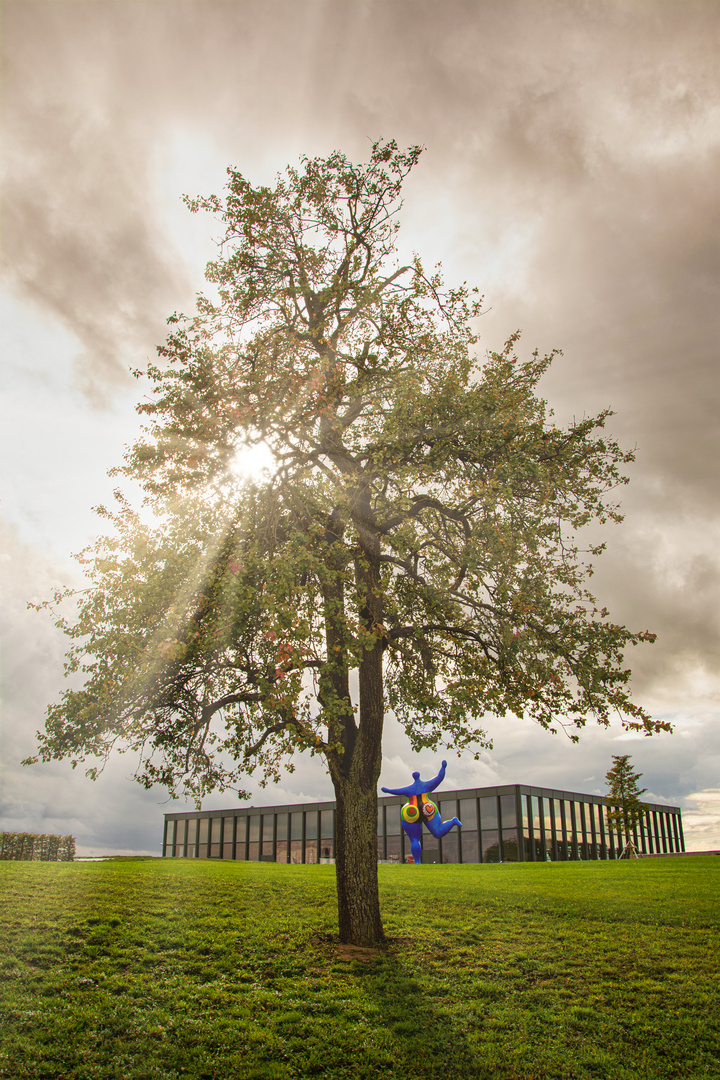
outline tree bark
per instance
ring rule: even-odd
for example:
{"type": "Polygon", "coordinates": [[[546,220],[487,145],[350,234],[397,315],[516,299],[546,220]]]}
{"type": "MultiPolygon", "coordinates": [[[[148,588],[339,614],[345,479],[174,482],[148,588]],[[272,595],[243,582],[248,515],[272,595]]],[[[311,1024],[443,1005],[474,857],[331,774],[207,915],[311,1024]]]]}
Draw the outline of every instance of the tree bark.
{"type": "Polygon", "coordinates": [[[364,790],[352,780],[335,785],[336,803],[336,871],[339,935],[341,943],[363,946],[372,946],[383,942],[384,936],[379,905],[377,859],[377,791],[375,785],[369,790],[364,790]]]}
{"type": "Polygon", "coordinates": [[[376,945],[384,940],[379,901],[377,863],[377,788],[382,764],[382,738],[384,714],[382,621],[383,615],[380,576],[380,550],[379,533],[367,525],[372,513],[366,504],[360,515],[359,542],[355,564],[356,581],[361,602],[360,617],[366,629],[373,634],[375,641],[364,652],[359,664],[359,723],[356,727],[351,716],[345,720],[345,729],[353,737],[344,739],[344,753],[329,754],[328,759],[336,797],[336,868],[339,932],[342,943],[364,946],[376,945]]]}

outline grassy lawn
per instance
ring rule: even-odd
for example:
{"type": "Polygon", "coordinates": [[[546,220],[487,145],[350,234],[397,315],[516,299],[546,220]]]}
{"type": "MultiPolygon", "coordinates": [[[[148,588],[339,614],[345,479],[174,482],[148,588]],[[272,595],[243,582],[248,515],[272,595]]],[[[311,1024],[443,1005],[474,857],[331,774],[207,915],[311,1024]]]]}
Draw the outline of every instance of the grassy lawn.
{"type": "Polygon", "coordinates": [[[691,857],[628,862],[465,866],[379,867],[389,949],[374,957],[344,957],[333,938],[335,926],[334,867],[166,860],[119,860],[96,864],[0,863],[0,1077],[64,1078],[271,1080],[302,1077],[453,1080],[540,1080],[720,1078],[720,857],[691,857]]]}

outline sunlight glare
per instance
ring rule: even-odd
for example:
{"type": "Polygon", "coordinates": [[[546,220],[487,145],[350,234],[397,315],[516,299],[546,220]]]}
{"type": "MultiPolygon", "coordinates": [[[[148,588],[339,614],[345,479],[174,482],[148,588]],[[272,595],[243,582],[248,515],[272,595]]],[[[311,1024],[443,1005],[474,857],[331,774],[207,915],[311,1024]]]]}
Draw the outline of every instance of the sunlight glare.
{"type": "Polygon", "coordinates": [[[264,441],[251,446],[239,446],[231,465],[231,470],[235,476],[243,479],[260,480],[269,477],[275,469],[276,461],[271,448],[264,441]]]}

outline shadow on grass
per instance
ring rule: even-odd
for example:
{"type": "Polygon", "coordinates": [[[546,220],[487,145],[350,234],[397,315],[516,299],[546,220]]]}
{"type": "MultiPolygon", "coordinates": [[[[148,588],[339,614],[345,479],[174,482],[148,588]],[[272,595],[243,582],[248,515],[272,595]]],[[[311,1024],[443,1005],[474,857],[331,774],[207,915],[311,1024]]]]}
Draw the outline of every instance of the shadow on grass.
{"type": "MultiPolygon", "coordinates": [[[[445,1005],[442,990],[431,991],[423,984],[422,975],[412,957],[410,941],[390,938],[388,949],[366,965],[364,986],[368,999],[377,1006],[377,1023],[386,1029],[393,1043],[393,1051],[396,1058],[396,1075],[406,1077],[410,1080],[438,1080],[461,1076],[466,1080],[488,1080],[495,1075],[493,1070],[483,1066],[460,1024],[445,1005]]],[[[436,976],[431,981],[437,987],[436,976]]]]}

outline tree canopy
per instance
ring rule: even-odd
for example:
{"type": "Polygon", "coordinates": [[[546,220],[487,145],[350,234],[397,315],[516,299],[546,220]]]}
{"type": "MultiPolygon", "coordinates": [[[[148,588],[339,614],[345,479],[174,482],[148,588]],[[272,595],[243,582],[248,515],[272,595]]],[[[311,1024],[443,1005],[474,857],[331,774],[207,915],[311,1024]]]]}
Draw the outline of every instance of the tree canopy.
{"type": "Polygon", "coordinates": [[[649,734],[667,728],[631,700],[625,650],[654,636],[614,624],[585,587],[600,545],[582,551],[577,532],[592,522],[621,521],[613,494],[631,457],[603,429],[610,412],[557,427],[537,387],[553,357],[535,353],[520,361],[514,333],[500,351],[476,355],[481,298],[465,285],[446,287],[438,268],[427,273],[419,257],[397,261],[396,237],[402,185],[421,149],[400,151],[394,142],[376,143],[368,163],[356,165],[334,152],[328,158],[304,159],[270,186],[255,186],[231,168],[225,196],[187,200],[190,209],[210,211],[221,222],[222,241],[217,259],[207,266],[208,294],[199,296],[195,316],[173,315],[157,364],[138,374],[147,380],[152,394],[138,406],[149,422],[117,473],[142,485],[145,507],[118,492],[118,505],[101,511],[114,529],[81,555],[89,590],[76,597],[77,617],[58,621],[71,640],[68,671],[82,678],[50,710],[39,753],[43,757],[102,758],[115,746],[140,750],[139,780],[198,797],[215,788],[238,788],[250,772],[272,782],[295,751],[324,754],[338,800],[338,885],[341,893],[341,931],[347,940],[375,941],[382,933],[378,915],[362,930],[343,930],[342,881],[351,871],[369,875],[383,720],[391,709],[417,749],[442,745],[476,753],[487,744],[483,716],[520,715],[552,730],[562,724],[574,738],[589,718],[606,725],[614,714],[625,727],[649,734]],[[237,475],[237,453],[265,443],[275,462],[267,476],[252,482],[237,475]]]}

